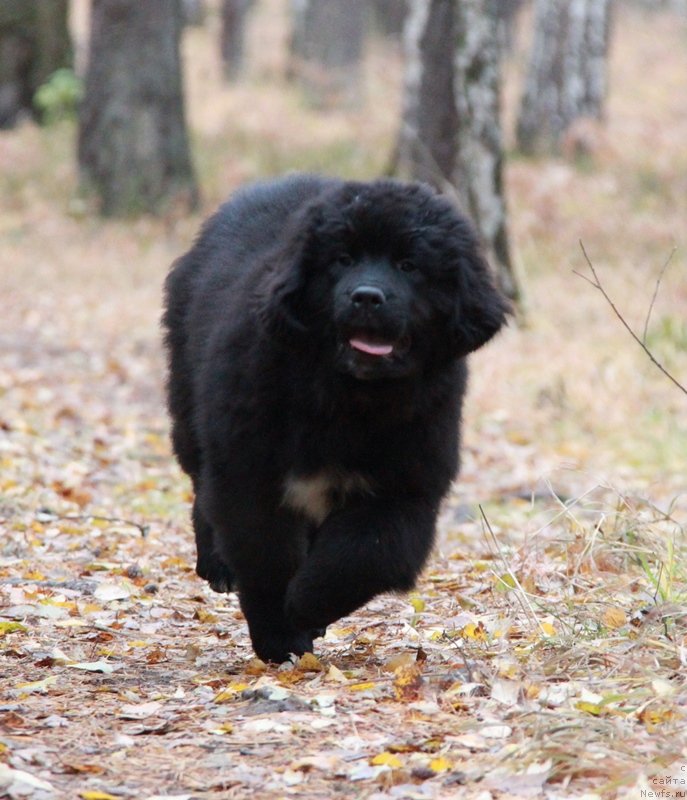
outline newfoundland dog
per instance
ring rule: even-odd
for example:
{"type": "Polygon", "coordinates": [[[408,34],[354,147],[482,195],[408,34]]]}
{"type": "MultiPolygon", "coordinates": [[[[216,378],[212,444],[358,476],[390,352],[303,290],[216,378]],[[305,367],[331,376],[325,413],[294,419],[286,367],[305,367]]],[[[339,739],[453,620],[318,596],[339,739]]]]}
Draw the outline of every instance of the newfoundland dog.
{"type": "Polygon", "coordinates": [[[466,384],[466,355],[488,341],[504,323],[508,304],[495,288],[471,225],[449,201],[424,185],[391,181],[345,182],[306,174],[255,184],[238,192],[207,222],[193,248],[175,263],[166,281],[165,329],[169,360],[168,402],[173,424],[173,446],[181,466],[191,477],[195,494],[192,516],[197,548],[197,572],[217,592],[237,591],[256,655],[276,663],[310,650],[326,626],[383,592],[411,589],[432,548],[439,506],[457,472],[461,406],[466,384]]]}

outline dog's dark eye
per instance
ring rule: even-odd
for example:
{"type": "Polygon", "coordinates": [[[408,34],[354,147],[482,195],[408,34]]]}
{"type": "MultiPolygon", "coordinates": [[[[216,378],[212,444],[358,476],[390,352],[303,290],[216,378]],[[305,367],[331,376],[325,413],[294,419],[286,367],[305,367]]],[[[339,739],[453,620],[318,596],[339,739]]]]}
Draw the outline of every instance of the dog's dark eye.
{"type": "Polygon", "coordinates": [[[345,267],[351,266],[353,263],[353,257],[348,253],[344,252],[337,255],[336,259],[336,263],[340,266],[345,267]]]}
{"type": "Polygon", "coordinates": [[[403,272],[412,272],[416,270],[416,266],[411,260],[407,259],[402,259],[398,261],[397,260],[396,265],[399,270],[403,272]]]}

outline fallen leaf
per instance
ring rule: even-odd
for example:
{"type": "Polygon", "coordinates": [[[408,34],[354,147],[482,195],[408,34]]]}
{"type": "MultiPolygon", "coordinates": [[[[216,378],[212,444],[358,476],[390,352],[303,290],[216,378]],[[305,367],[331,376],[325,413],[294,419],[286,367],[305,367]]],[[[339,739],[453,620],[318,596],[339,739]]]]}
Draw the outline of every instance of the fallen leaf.
{"type": "Polygon", "coordinates": [[[410,664],[398,667],[395,671],[395,678],[393,684],[394,693],[396,698],[399,702],[412,702],[418,699],[423,682],[422,671],[421,664],[414,662],[410,664]]]}
{"type": "Polygon", "coordinates": [[[316,656],[311,653],[307,652],[302,656],[300,657],[296,665],[296,669],[305,672],[322,672],[325,668],[316,656]]]}
{"type": "Polygon", "coordinates": [[[132,593],[129,588],[121,584],[109,583],[105,582],[98,585],[94,592],[94,597],[102,602],[109,602],[119,600],[128,599],[132,593]]]}
{"type": "Polygon", "coordinates": [[[325,677],[325,680],[340,683],[348,683],[348,678],[344,675],[342,671],[332,664],[329,668],[325,677]]]}
{"type": "Polygon", "coordinates": [[[481,621],[477,622],[471,622],[464,626],[460,631],[460,635],[464,638],[484,642],[488,640],[488,635],[483,623],[481,621]]]}
{"type": "Polygon", "coordinates": [[[7,797],[22,796],[29,794],[27,789],[36,789],[44,791],[53,792],[54,788],[52,784],[36,777],[25,771],[15,769],[4,763],[0,763],[0,789],[4,788],[8,789],[7,797]]]}
{"type": "Polygon", "coordinates": [[[505,705],[512,706],[516,705],[518,701],[521,687],[520,682],[505,680],[497,680],[493,682],[491,690],[491,697],[495,700],[505,705]]]}
{"type": "Polygon", "coordinates": [[[50,676],[46,678],[38,681],[17,684],[15,688],[23,693],[43,692],[47,692],[48,688],[56,684],[58,679],[57,676],[50,676]]]}
{"type": "Polygon", "coordinates": [[[498,739],[507,738],[512,732],[512,728],[507,725],[502,725],[496,724],[490,725],[488,724],[481,728],[480,733],[484,738],[493,739],[498,739]]]}
{"type": "Polygon", "coordinates": [[[617,607],[609,607],[604,612],[602,616],[602,622],[607,628],[616,629],[621,627],[627,623],[627,616],[623,610],[617,607]]]}
{"type": "Polygon", "coordinates": [[[0,622],[0,636],[4,636],[10,633],[19,632],[27,632],[28,628],[24,625],[18,622],[0,622]]]}
{"type": "Polygon", "coordinates": [[[236,684],[231,684],[225,687],[217,693],[213,699],[213,702],[219,704],[229,702],[235,699],[237,695],[241,693],[243,690],[247,689],[249,685],[245,683],[234,683],[236,684]]]}
{"type": "Polygon", "coordinates": [[[377,687],[377,684],[373,682],[363,682],[359,683],[353,684],[347,688],[351,691],[356,692],[361,692],[373,690],[377,687]]]}
{"type": "Polygon", "coordinates": [[[432,760],[429,764],[429,768],[434,772],[438,773],[446,771],[452,768],[452,763],[444,757],[439,757],[432,760]]]}
{"type": "Polygon", "coordinates": [[[162,703],[155,701],[138,704],[126,704],[122,706],[117,716],[122,719],[135,720],[140,720],[158,713],[162,707],[162,703]]]}
{"type": "Polygon", "coordinates": [[[292,763],[290,769],[307,772],[313,769],[325,772],[332,772],[337,769],[342,760],[337,756],[331,755],[316,755],[301,758],[292,763]]]}
{"type": "Polygon", "coordinates": [[[105,674],[111,674],[117,670],[119,666],[103,660],[100,660],[93,662],[71,663],[66,665],[70,668],[93,672],[97,672],[105,674]]]}
{"type": "Polygon", "coordinates": [[[371,758],[369,762],[371,766],[386,766],[392,768],[401,768],[403,764],[402,760],[396,755],[387,751],[384,751],[371,758]]]}

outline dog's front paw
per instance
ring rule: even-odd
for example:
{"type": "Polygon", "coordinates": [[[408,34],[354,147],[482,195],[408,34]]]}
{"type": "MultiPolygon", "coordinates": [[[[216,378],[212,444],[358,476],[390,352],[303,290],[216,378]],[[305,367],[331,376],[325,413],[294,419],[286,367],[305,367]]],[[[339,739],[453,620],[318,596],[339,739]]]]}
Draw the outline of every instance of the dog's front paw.
{"type": "Polygon", "coordinates": [[[292,654],[299,657],[308,652],[313,652],[313,633],[309,631],[284,630],[284,631],[257,632],[251,631],[251,639],[255,653],[262,661],[280,664],[289,659],[292,654]]]}
{"type": "Polygon", "coordinates": [[[196,570],[197,575],[207,581],[211,589],[218,593],[228,593],[232,591],[234,581],[234,577],[229,567],[217,558],[211,559],[199,555],[197,559],[196,570]]]}

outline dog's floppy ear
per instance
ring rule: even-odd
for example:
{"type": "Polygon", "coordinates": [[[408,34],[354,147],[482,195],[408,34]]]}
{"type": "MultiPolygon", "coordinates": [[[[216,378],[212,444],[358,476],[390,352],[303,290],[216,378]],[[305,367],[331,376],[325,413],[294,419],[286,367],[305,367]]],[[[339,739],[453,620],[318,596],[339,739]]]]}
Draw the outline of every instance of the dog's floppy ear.
{"type": "Polygon", "coordinates": [[[495,285],[490,268],[479,246],[475,244],[462,252],[459,258],[459,288],[457,302],[454,310],[453,331],[454,352],[461,357],[479,348],[492,338],[504,324],[508,315],[512,310],[509,302],[495,285]]]}
{"type": "Polygon", "coordinates": [[[271,335],[281,337],[306,333],[308,329],[302,313],[304,282],[304,265],[314,210],[310,208],[304,210],[290,226],[290,230],[285,237],[285,242],[276,246],[267,257],[254,294],[255,311],[260,322],[271,335]]]}

